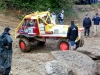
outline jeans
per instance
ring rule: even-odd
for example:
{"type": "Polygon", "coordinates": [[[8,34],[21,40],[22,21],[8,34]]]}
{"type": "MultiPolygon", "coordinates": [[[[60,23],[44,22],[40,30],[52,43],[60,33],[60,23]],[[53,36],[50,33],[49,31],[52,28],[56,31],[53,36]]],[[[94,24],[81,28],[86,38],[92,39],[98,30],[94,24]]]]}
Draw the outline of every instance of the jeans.
{"type": "Polygon", "coordinates": [[[75,41],[70,41],[70,45],[73,46],[76,44],[75,41]]]}
{"type": "Polygon", "coordinates": [[[12,56],[12,50],[8,50],[4,49],[5,50],[1,53],[0,54],[1,55],[0,60],[0,66],[3,67],[4,73],[4,75],[9,75],[11,68],[12,56]]]}
{"type": "Polygon", "coordinates": [[[61,20],[59,21],[60,25],[63,25],[63,20],[61,20]]]}
{"type": "Polygon", "coordinates": [[[93,4],[97,3],[99,1],[97,0],[90,0],[90,3],[93,4]]]}
{"type": "Polygon", "coordinates": [[[84,29],[84,35],[85,37],[87,33],[89,37],[90,33],[90,27],[84,27],[85,31],[84,29]]]}
{"type": "Polygon", "coordinates": [[[76,45],[75,41],[70,41],[71,50],[75,50],[76,49],[76,45]]]}

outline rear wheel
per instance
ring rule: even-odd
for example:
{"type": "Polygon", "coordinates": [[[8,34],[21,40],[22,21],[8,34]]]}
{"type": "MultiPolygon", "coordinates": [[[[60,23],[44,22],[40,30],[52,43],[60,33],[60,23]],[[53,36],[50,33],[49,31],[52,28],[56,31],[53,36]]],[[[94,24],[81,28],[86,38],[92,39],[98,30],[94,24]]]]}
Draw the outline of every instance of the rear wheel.
{"type": "Polygon", "coordinates": [[[21,51],[26,52],[30,51],[30,50],[32,46],[28,39],[24,38],[23,38],[19,40],[19,46],[21,50],[21,51]]]}
{"type": "Polygon", "coordinates": [[[67,39],[61,39],[63,40],[59,40],[57,47],[58,49],[62,51],[65,50],[69,50],[69,44],[67,39]]]}
{"type": "Polygon", "coordinates": [[[76,48],[81,47],[84,45],[84,38],[82,37],[81,36],[80,41],[79,39],[76,43],[76,48]]]}
{"type": "Polygon", "coordinates": [[[84,44],[84,38],[82,36],[79,43],[79,47],[82,47],[84,44]]]}

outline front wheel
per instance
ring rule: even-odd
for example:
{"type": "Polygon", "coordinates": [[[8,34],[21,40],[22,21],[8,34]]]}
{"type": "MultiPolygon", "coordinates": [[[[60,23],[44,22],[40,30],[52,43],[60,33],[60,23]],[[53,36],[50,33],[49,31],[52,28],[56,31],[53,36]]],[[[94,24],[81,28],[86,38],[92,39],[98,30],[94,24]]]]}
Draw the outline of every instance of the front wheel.
{"type": "Polygon", "coordinates": [[[21,50],[21,51],[26,52],[30,51],[31,47],[32,47],[31,44],[28,39],[24,38],[23,38],[19,40],[19,46],[21,50]]]}
{"type": "Polygon", "coordinates": [[[67,39],[61,39],[63,40],[59,40],[57,47],[58,49],[62,51],[65,50],[69,50],[69,44],[67,39]]]}

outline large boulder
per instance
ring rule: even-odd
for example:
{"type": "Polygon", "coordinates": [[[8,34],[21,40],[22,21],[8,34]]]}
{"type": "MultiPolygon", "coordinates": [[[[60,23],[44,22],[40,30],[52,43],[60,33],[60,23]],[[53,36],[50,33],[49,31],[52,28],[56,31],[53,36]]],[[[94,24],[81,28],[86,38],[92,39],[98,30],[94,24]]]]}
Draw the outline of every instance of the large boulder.
{"type": "Polygon", "coordinates": [[[54,61],[47,62],[45,66],[46,72],[47,75],[77,75],[71,70],[70,66],[67,65],[69,64],[63,64],[57,61],[58,60],[52,60],[54,61]]]}
{"type": "Polygon", "coordinates": [[[53,61],[47,62],[45,67],[46,69],[47,74],[49,75],[96,75],[97,71],[97,69],[96,62],[91,59],[91,58],[86,55],[79,52],[73,51],[56,51],[52,52],[52,54],[55,58],[57,61],[53,61]],[[70,74],[69,73],[69,72],[73,72],[70,74]]]}
{"type": "Polygon", "coordinates": [[[97,62],[97,63],[98,75],[100,75],[100,60],[95,61],[97,62]]]}
{"type": "Polygon", "coordinates": [[[83,53],[87,55],[93,59],[96,60],[100,60],[100,50],[96,49],[95,50],[91,49],[88,50],[86,49],[82,50],[76,50],[79,52],[83,53]]]}

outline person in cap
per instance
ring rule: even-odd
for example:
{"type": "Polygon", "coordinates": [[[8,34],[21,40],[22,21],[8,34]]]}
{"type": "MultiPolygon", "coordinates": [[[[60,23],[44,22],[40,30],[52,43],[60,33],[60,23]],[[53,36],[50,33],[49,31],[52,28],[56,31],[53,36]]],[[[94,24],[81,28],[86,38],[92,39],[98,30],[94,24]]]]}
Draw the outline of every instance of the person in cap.
{"type": "Polygon", "coordinates": [[[89,14],[86,14],[84,19],[83,20],[84,33],[85,38],[86,37],[89,37],[90,35],[90,30],[91,24],[92,26],[91,20],[88,15],[89,14]]]}
{"type": "Polygon", "coordinates": [[[12,54],[12,42],[13,42],[10,36],[10,31],[11,29],[9,27],[5,27],[4,31],[1,35],[2,39],[3,39],[3,43],[1,47],[0,48],[0,56],[1,54],[0,61],[0,66],[2,66],[3,72],[4,70],[3,75],[9,75],[9,74],[11,70],[12,54]]]}
{"type": "Polygon", "coordinates": [[[75,50],[76,49],[76,45],[75,41],[78,36],[78,28],[74,23],[74,21],[71,21],[71,26],[68,28],[67,37],[69,40],[71,48],[71,50],[75,50]]]}
{"type": "Polygon", "coordinates": [[[98,28],[100,22],[100,18],[98,13],[96,13],[94,17],[93,16],[92,20],[94,23],[94,36],[98,35],[97,34],[98,28]]]}

